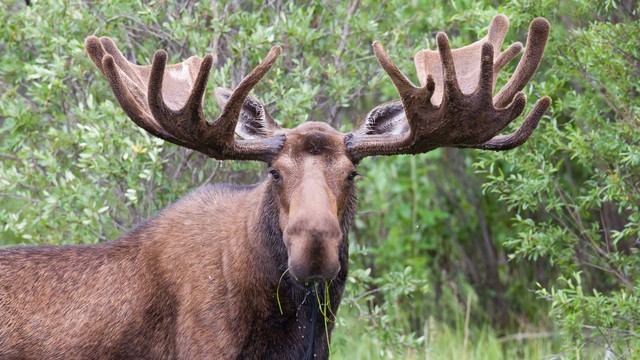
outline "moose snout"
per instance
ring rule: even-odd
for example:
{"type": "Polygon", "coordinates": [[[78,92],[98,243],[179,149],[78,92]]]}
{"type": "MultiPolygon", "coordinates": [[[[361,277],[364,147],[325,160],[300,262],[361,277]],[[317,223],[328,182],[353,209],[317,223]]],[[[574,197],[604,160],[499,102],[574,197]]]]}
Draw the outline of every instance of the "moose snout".
{"type": "Polygon", "coordinates": [[[327,281],[334,278],[338,273],[341,267],[339,259],[339,248],[343,235],[337,219],[331,218],[326,218],[319,221],[306,221],[300,220],[295,222],[286,228],[284,234],[284,241],[287,246],[289,257],[288,261],[289,271],[294,278],[301,283],[311,281],[327,281]]]}

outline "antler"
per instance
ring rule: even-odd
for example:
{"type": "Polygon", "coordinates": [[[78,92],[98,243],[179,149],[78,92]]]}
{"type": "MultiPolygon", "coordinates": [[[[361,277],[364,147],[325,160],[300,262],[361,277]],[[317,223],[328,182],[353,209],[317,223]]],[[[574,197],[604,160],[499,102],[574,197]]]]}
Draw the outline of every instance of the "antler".
{"type": "Polygon", "coordinates": [[[401,125],[402,133],[383,134],[371,129],[371,122],[378,121],[369,119],[347,137],[347,145],[353,159],[360,159],[366,156],[423,153],[439,147],[451,147],[508,150],[523,144],[536,128],[540,119],[551,103],[551,99],[546,96],[539,100],[520,128],[510,135],[495,136],[523,112],[527,99],[521,91],[534,74],[542,59],[549,32],[549,22],[542,18],[537,18],[530,25],[526,50],[513,75],[494,98],[494,86],[499,70],[522,50],[522,45],[516,42],[500,54],[500,50],[510,22],[504,15],[498,15],[493,19],[487,36],[472,44],[459,49],[450,50],[447,34],[439,33],[436,38],[439,51],[422,50],[414,57],[421,86],[417,87],[394,65],[378,41],[374,42],[373,47],[379,63],[391,79],[399,92],[401,100],[373,109],[379,113],[385,110],[391,113],[396,112],[400,101],[404,111],[404,117],[395,115],[393,129],[401,125]]]}
{"type": "Polygon", "coordinates": [[[110,38],[90,36],[85,41],[85,48],[94,63],[108,79],[113,92],[124,111],[136,124],[155,136],[178,145],[196,150],[216,159],[228,159],[269,161],[283,145],[284,135],[244,140],[235,140],[234,132],[242,106],[250,91],[274,64],[281,51],[280,47],[273,47],[264,60],[248,75],[241,82],[230,96],[219,118],[210,123],[203,117],[202,102],[213,60],[211,55],[206,55],[204,59],[194,56],[181,63],[166,66],[167,54],[162,49],[155,52],[151,66],[138,66],[128,61],[110,38]]]}

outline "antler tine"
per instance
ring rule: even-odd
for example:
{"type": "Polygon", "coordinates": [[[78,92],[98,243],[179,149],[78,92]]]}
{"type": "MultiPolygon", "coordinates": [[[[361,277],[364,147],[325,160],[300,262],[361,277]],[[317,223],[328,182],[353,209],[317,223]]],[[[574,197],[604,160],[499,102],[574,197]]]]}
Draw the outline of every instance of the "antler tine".
{"type": "Polygon", "coordinates": [[[509,28],[510,23],[507,17],[501,14],[497,14],[492,20],[486,38],[488,43],[493,44],[494,54],[498,56],[495,60],[493,69],[494,73],[494,83],[501,68],[518,55],[522,49],[522,43],[517,42],[509,46],[508,49],[501,53],[499,53],[509,28]]]}
{"type": "Polygon", "coordinates": [[[376,40],[372,45],[377,60],[394,84],[401,98],[404,98],[414,93],[417,88],[391,60],[384,49],[380,42],[376,40]]]}
{"type": "Polygon", "coordinates": [[[510,25],[508,18],[502,14],[497,14],[492,20],[488,30],[487,39],[490,43],[492,43],[495,49],[499,50],[502,46],[510,25]]]}
{"type": "Polygon", "coordinates": [[[540,64],[545,50],[550,30],[550,24],[545,18],[535,18],[530,25],[525,52],[518,65],[514,73],[507,83],[498,93],[494,99],[494,104],[499,107],[502,107],[509,103],[515,94],[524,88],[535,72],[540,64]]]}
{"type": "Polygon", "coordinates": [[[494,77],[494,56],[493,45],[491,42],[487,42],[482,45],[481,54],[481,59],[480,74],[479,78],[476,92],[480,94],[483,99],[491,100],[492,97],[494,77]]]}
{"type": "Polygon", "coordinates": [[[141,67],[130,62],[129,62],[118,48],[113,40],[107,37],[101,37],[100,42],[105,51],[113,57],[116,65],[128,78],[136,84],[138,89],[143,89],[146,85],[139,71],[141,67]]]}
{"type": "MultiPolygon", "coordinates": [[[[207,54],[203,59],[190,96],[187,101],[183,109],[190,111],[190,113],[194,114],[199,114],[202,108],[202,103],[208,80],[211,69],[213,65],[213,55],[207,54]]],[[[202,115],[201,118],[205,118],[202,115]]]]}
{"type": "Polygon", "coordinates": [[[505,51],[501,53],[495,61],[493,69],[494,75],[494,82],[497,77],[499,72],[502,68],[519,54],[522,50],[522,45],[520,42],[516,42],[508,47],[505,51]]]}
{"type": "Polygon", "coordinates": [[[173,110],[165,103],[162,88],[167,58],[167,53],[163,50],[157,50],[154,55],[149,78],[147,99],[149,107],[153,116],[162,128],[168,132],[185,141],[192,138],[198,138],[206,125],[206,121],[201,112],[202,100],[211,68],[213,60],[211,55],[206,55],[201,64],[191,92],[186,102],[182,108],[178,110],[173,110]]]}
{"type": "Polygon", "coordinates": [[[149,108],[155,119],[163,129],[182,138],[182,132],[176,124],[172,121],[167,120],[174,112],[166,106],[162,92],[162,87],[167,57],[167,53],[163,50],[157,50],[154,54],[151,67],[147,90],[147,99],[149,108]]]}
{"type": "Polygon", "coordinates": [[[105,52],[101,44],[99,39],[95,36],[90,36],[85,39],[84,45],[87,52],[90,58],[94,64],[104,75],[104,71],[102,65],[102,60],[105,56],[105,52]]]}
{"type": "Polygon", "coordinates": [[[139,66],[131,63],[125,58],[111,39],[91,36],[86,39],[85,47],[93,62],[108,79],[117,100],[125,112],[135,123],[155,136],[185,147],[193,149],[218,159],[252,160],[269,161],[282,146],[285,138],[281,135],[248,140],[236,140],[233,135],[240,111],[249,92],[273,65],[280,51],[279,47],[273,47],[267,56],[241,83],[235,91],[220,117],[212,123],[207,122],[202,112],[202,102],[209,74],[213,64],[213,58],[210,54],[201,59],[194,56],[179,64],[167,65],[167,54],[162,49],[155,53],[151,66],[139,66]]]}
{"type": "Polygon", "coordinates": [[[248,75],[243,79],[230,96],[220,116],[213,126],[221,129],[222,133],[229,133],[232,137],[243,104],[249,93],[253,88],[263,77],[274,64],[281,52],[281,46],[273,46],[263,61],[248,75]]]}
{"type": "MultiPolygon", "coordinates": [[[[436,38],[438,49],[442,64],[444,77],[444,95],[453,100],[462,98],[462,91],[458,83],[452,52],[449,45],[449,41],[447,36],[443,31],[437,34],[436,38]]],[[[442,102],[446,101],[445,97],[442,102]]]]}
{"type": "Polygon", "coordinates": [[[536,102],[534,107],[518,130],[508,135],[497,136],[486,142],[476,147],[476,148],[481,149],[499,151],[506,150],[510,150],[525,143],[537,127],[541,118],[551,104],[551,97],[545,96],[536,102]]]}
{"type": "MultiPolygon", "coordinates": [[[[482,45],[481,56],[480,76],[475,94],[480,102],[484,104],[492,104],[493,82],[494,75],[493,71],[494,65],[493,57],[494,59],[493,43],[487,42],[482,45]]],[[[492,105],[489,109],[496,113],[492,117],[494,118],[492,122],[487,124],[487,128],[496,133],[504,129],[510,123],[522,113],[526,104],[526,97],[524,93],[518,92],[514,97],[512,102],[505,109],[495,109],[492,105]]]]}
{"type": "Polygon", "coordinates": [[[96,49],[96,40],[99,44],[99,39],[87,39],[87,47],[92,50],[90,53],[92,59],[107,78],[117,101],[125,112],[136,124],[155,136],[184,146],[185,144],[170,134],[164,131],[153,119],[150,115],[137,100],[135,96],[128,90],[132,87],[131,81],[121,75],[112,55],[96,49]],[[102,55],[100,62],[93,55],[102,55]]]}

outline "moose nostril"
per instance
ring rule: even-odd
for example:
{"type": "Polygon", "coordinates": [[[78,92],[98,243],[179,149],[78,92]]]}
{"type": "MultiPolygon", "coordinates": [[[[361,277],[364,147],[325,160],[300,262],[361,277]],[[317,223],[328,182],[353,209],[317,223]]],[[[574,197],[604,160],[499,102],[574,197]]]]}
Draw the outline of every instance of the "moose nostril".
{"type": "Polygon", "coordinates": [[[307,236],[316,241],[322,241],[328,239],[338,239],[342,238],[342,231],[339,224],[336,219],[330,219],[323,221],[319,221],[319,224],[310,224],[310,221],[300,219],[289,224],[284,231],[285,235],[294,237],[297,236],[307,236]]]}

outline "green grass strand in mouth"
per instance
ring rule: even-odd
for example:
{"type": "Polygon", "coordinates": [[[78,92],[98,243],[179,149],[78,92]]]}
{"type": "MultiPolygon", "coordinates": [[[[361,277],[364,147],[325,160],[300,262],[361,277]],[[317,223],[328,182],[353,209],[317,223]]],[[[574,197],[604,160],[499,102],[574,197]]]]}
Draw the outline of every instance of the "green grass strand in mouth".
{"type": "Polygon", "coordinates": [[[276,296],[277,302],[279,309],[281,315],[283,315],[283,312],[280,300],[279,293],[280,285],[285,275],[289,270],[288,267],[282,274],[279,280],[276,290],[276,296]]]}

